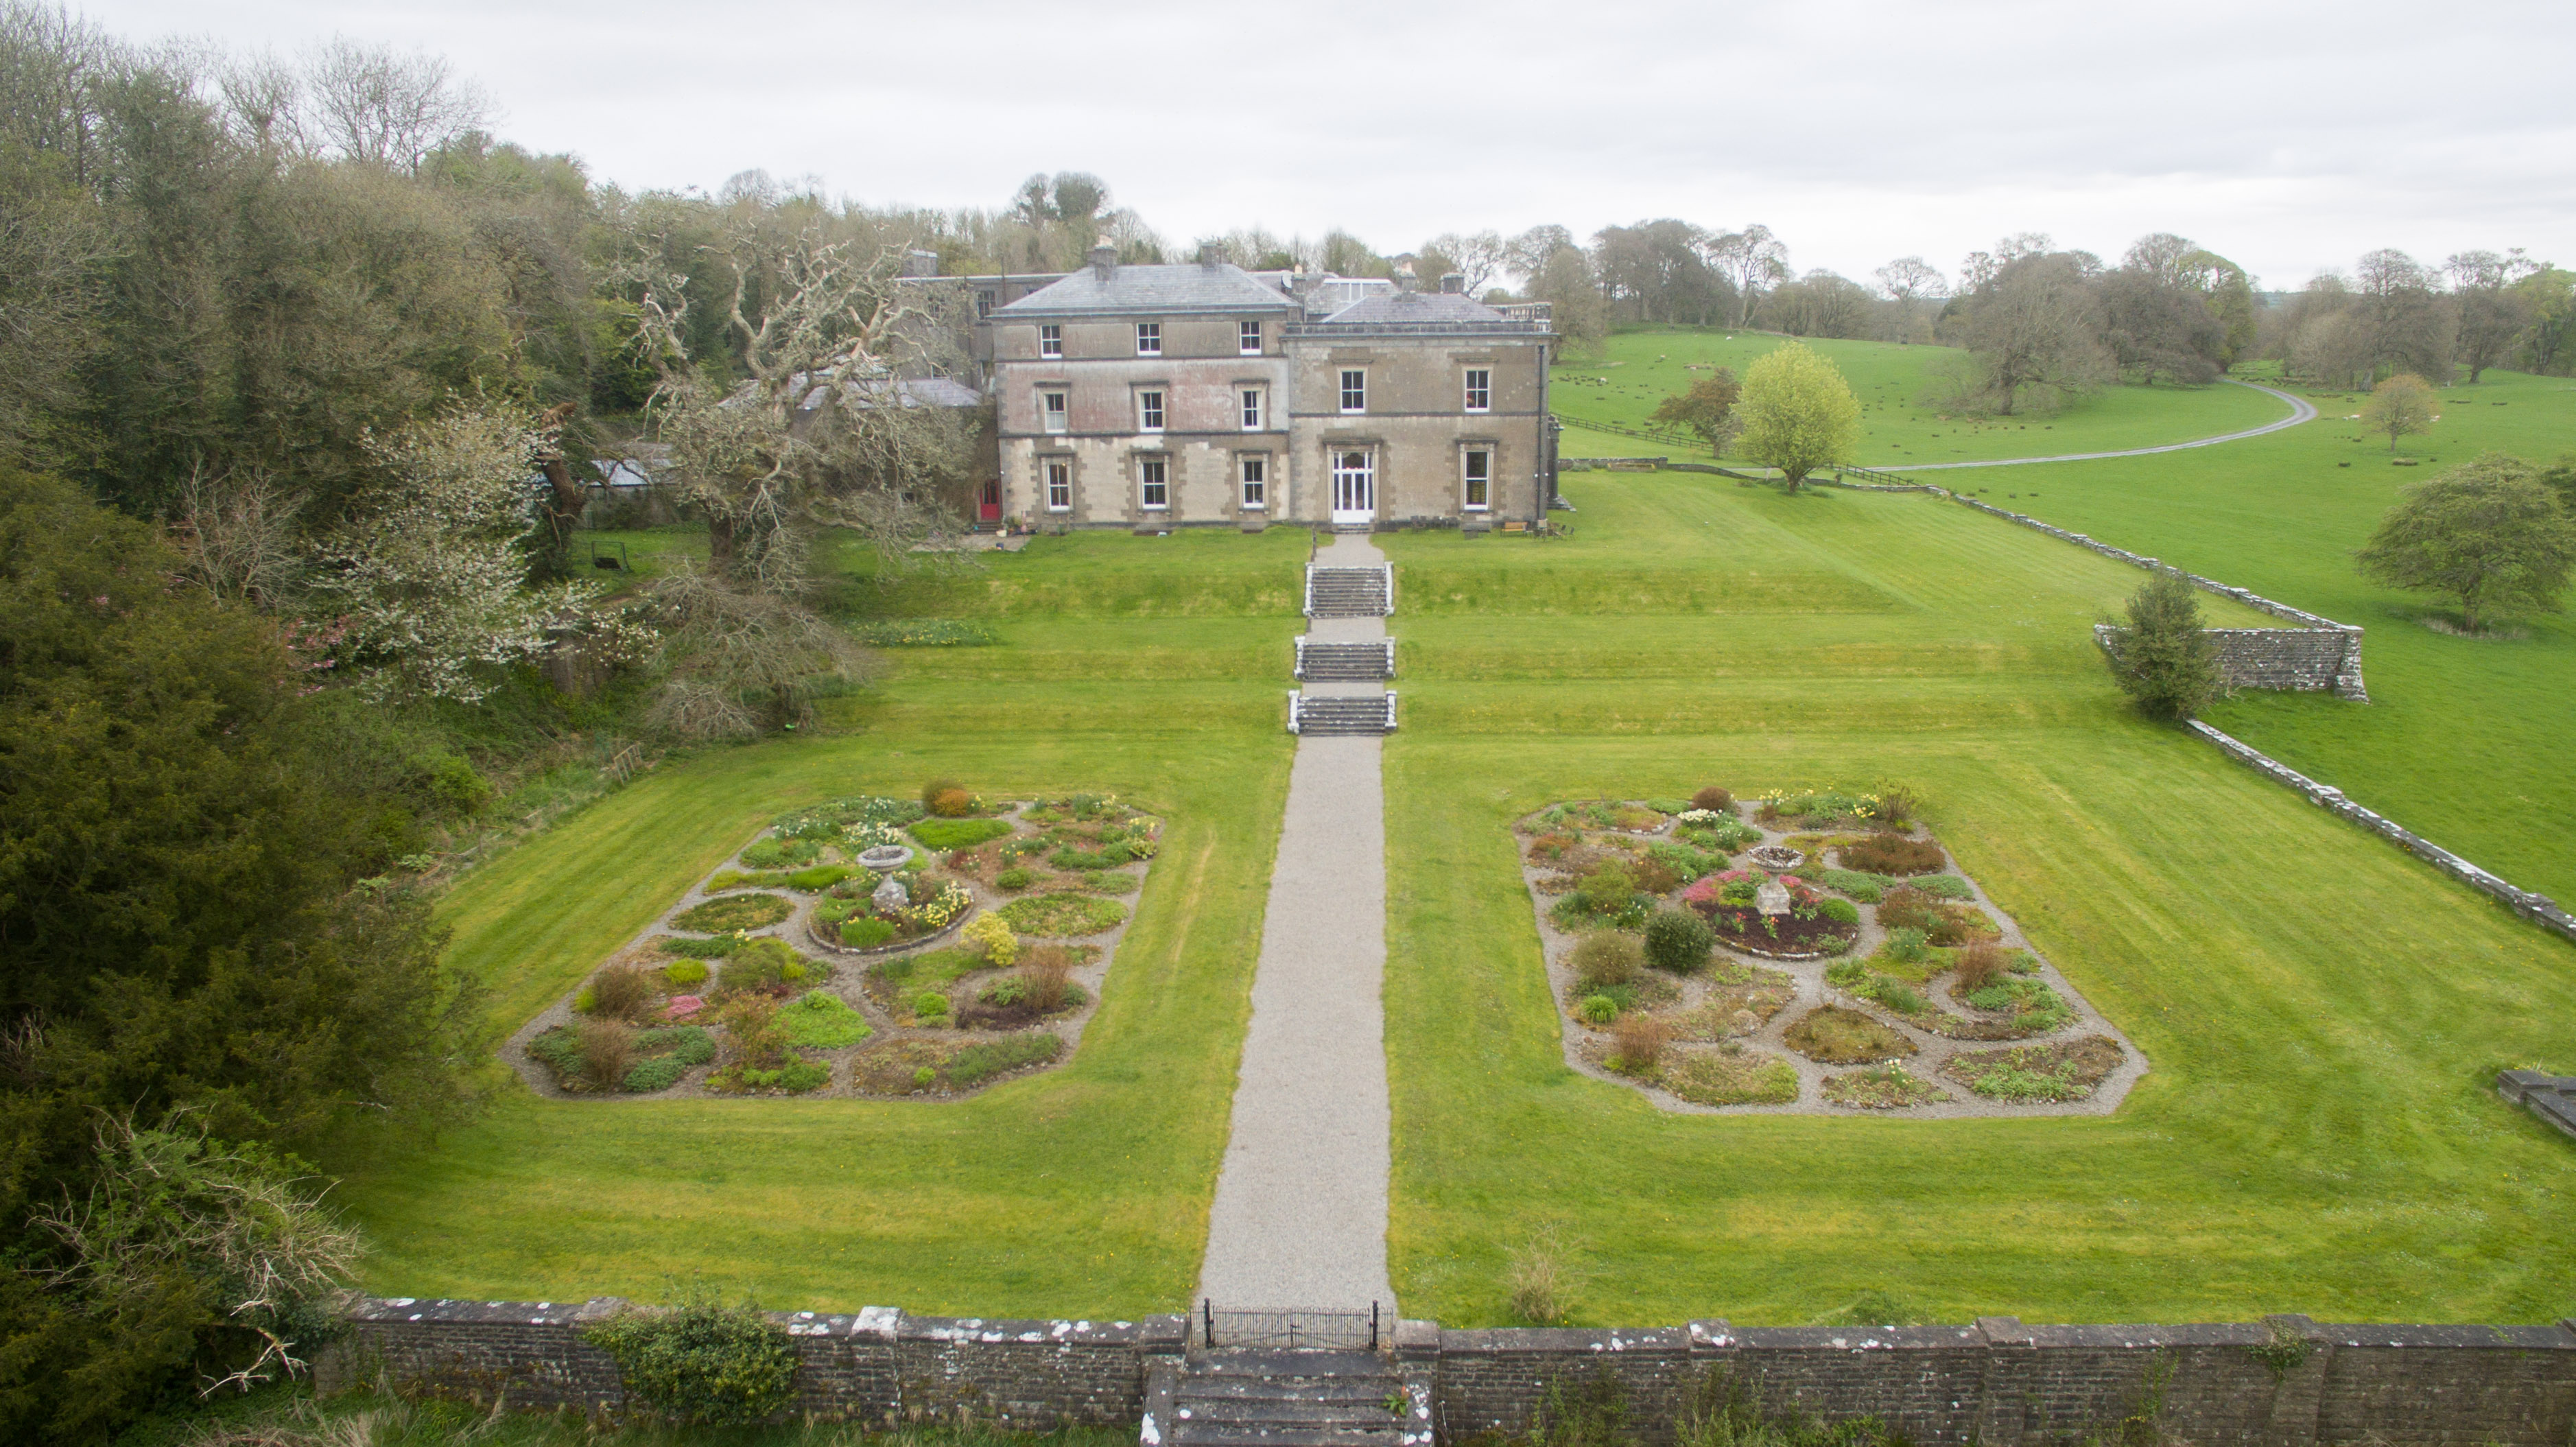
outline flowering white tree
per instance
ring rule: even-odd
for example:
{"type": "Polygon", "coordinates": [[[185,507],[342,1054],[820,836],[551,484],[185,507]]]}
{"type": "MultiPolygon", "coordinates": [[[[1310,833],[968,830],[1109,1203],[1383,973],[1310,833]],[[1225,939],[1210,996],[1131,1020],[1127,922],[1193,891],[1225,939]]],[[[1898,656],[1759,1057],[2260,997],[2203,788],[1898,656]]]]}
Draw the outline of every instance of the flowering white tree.
{"type": "Polygon", "coordinates": [[[318,544],[315,592],[345,609],[345,647],[378,695],[477,702],[491,691],[501,668],[544,652],[568,629],[595,635],[612,655],[630,658],[651,642],[642,625],[600,612],[600,585],[576,581],[530,589],[525,540],[533,529],[531,459],[547,439],[528,414],[513,407],[463,404],[367,444],[385,476],[360,497],[348,522],[318,544]]]}

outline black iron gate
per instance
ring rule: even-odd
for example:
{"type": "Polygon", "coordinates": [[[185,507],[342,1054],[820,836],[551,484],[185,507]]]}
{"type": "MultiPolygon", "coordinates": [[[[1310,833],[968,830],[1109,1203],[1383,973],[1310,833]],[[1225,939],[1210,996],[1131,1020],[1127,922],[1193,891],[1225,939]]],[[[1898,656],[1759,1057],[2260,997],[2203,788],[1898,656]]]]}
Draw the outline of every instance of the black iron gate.
{"type": "Polygon", "coordinates": [[[1373,1301],[1367,1311],[1275,1310],[1214,1309],[1211,1300],[1203,1299],[1199,1325],[1203,1347],[1211,1349],[1253,1347],[1379,1351],[1381,1339],[1379,1304],[1373,1301]]]}

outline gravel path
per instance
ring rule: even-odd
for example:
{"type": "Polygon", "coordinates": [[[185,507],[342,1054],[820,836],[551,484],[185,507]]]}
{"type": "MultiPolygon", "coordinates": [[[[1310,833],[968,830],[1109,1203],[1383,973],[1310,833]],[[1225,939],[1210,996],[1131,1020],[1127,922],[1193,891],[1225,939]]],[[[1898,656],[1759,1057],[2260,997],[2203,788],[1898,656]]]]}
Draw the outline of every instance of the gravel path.
{"type": "Polygon", "coordinates": [[[2291,415],[2263,426],[2172,444],[2123,450],[1995,460],[1933,463],[1902,462],[1877,465],[1880,470],[1900,474],[1922,471],[2011,466],[2152,455],[2176,452],[2261,436],[2310,421],[2319,416],[2318,410],[2305,400],[2282,390],[2225,377],[2222,381],[2269,394],[2291,405],[2291,415]]]}
{"type": "MultiPolygon", "coordinates": [[[[1391,1163],[1389,1099],[1383,1045],[1382,979],[1386,956],[1381,740],[1374,737],[1312,737],[1299,741],[1267,906],[1227,1150],[1215,1196],[1199,1294],[1221,1308],[1363,1310],[1375,1302],[1392,1320],[1394,1305],[1385,1245],[1391,1163]]],[[[1384,558],[1364,537],[1342,536],[1318,560],[1333,566],[1376,565],[1384,558]]],[[[1319,622],[1317,636],[1355,642],[1385,636],[1382,619],[1319,622]]],[[[1382,684],[1344,685],[1353,692],[1382,692],[1382,684]]]]}

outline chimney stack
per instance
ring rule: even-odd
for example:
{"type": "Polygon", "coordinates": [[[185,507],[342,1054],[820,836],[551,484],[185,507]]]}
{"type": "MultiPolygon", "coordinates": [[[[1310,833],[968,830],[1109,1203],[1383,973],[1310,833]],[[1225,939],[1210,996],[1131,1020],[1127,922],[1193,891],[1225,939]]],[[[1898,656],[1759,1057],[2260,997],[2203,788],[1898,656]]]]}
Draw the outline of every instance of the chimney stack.
{"type": "Polygon", "coordinates": [[[1224,260],[1222,242],[1202,242],[1198,248],[1198,263],[1202,268],[1214,269],[1222,265],[1224,260]]]}
{"type": "Polygon", "coordinates": [[[1394,269],[1394,279],[1396,290],[1400,293],[1411,293],[1417,290],[1418,282],[1411,261],[1399,260],[1394,269]]]}
{"type": "Polygon", "coordinates": [[[1450,272],[1441,277],[1440,289],[1443,294],[1460,295],[1465,294],[1465,279],[1462,273],[1450,272]]]}
{"type": "Polygon", "coordinates": [[[1101,235],[1089,254],[1089,261],[1097,279],[1103,282],[1108,281],[1114,273],[1117,263],[1117,249],[1108,236],[1101,235]]]}
{"type": "Polygon", "coordinates": [[[911,278],[936,277],[940,271],[939,253],[929,250],[913,249],[907,251],[903,263],[902,275],[911,278]]]}

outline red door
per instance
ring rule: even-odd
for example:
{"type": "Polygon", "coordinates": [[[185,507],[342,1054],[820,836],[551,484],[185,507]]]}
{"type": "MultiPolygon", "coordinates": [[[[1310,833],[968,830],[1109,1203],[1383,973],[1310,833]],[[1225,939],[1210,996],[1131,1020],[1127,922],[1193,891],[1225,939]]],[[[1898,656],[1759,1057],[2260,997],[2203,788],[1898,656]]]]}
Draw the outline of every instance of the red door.
{"type": "Polygon", "coordinates": [[[982,487],[979,506],[979,521],[987,523],[998,522],[1001,518],[1001,487],[998,479],[985,481],[982,487]]]}

